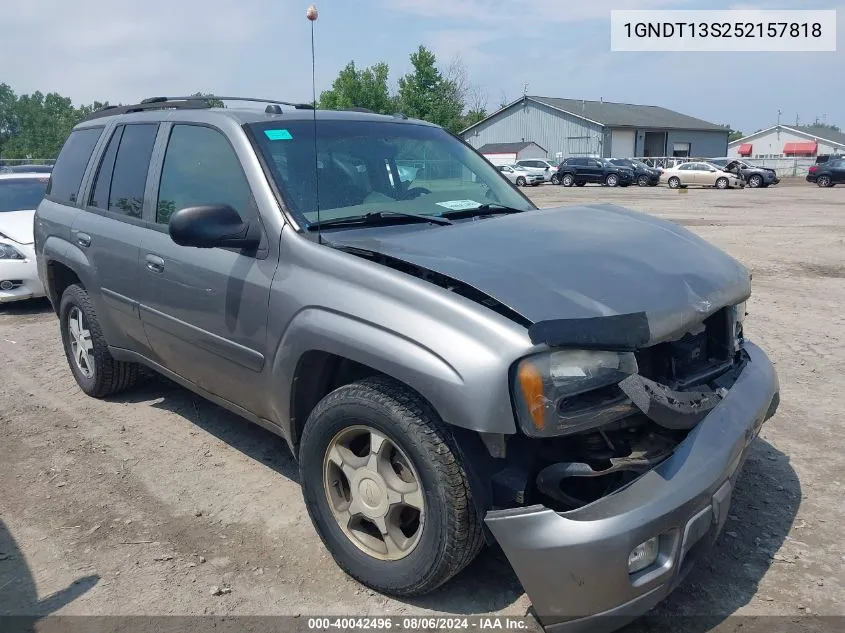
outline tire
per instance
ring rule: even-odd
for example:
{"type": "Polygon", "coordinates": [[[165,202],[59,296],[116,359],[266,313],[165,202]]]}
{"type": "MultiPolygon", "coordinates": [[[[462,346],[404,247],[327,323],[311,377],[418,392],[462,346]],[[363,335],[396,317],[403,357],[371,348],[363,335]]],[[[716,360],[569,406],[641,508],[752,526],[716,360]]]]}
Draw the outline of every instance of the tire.
{"type": "Polygon", "coordinates": [[[525,187],[527,183],[525,178],[521,176],[516,179],[516,185],[520,187],[525,187]]]}
{"type": "Polygon", "coordinates": [[[86,290],[78,285],[71,285],[64,292],[61,298],[59,313],[60,319],[60,328],[65,354],[72,373],[81,390],[91,397],[103,398],[123,391],[131,387],[137,380],[139,366],[135,364],[115,360],[110,353],[95,312],[94,307],[86,290]],[[78,340],[84,340],[91,348],[89,352],[79,356],[84,356],[84,360],[78,360],[75,350],[79,350],[78,340]],[[72,318],[78,325],[80,317],[82,329],[76,329],[80,338],[75,337],[70,322],[72,318]]]}
{"type": "Polygon", "coordinates": [[[565,187],[572,187],[574,183],[574,176],[571,174],[564,174],[561,180],[561,184],[565,187]]]}
{"type": "Polygon", "coordinates": [[[832,180],[828,175],[823,175],[818,177],[817,182],[817,186],[821,188],[825,188],[833,186],[832,180]]]}
{"type": "Polygon", "coordinates": [[[681,185],[681,180],[677,177],[673,177],[669,178],[668,183],[669,188],[674,189],[679,189],[681,185]]]}
{"type": "MultiPolygon", "coordinates": [[[[396,596],[414,596],[430,592],[450,579],[474,559],[483,543],[481,523],[472,499],[467,477],[458,459],[458,451],[451,433],[428,403],[406,386],[386,377],[373,377],[341,387],[324,398],[309,415],[299,449],[300,475],[306,507],[318,534],[338,565],[348,574],[373,590],[396,596]],[[352,496],[353,486],[341,484],[346,475],[339,471],[334,485],[328,484],[335,462],[327,454],[347,433],[366,432],[359,429],[367,429],[384,437],[409,465],[403,472],[419,483],[424,511],[418,518],[416,540],[410,551],[398,559],[386,560],[366,551],[368,545],[350,535],[350,519],[336,519],[336,495],[346,495],[363,510],[374,508],[372,489],[387,490],[387,477],[374,487],[371,475],[357,479],[357,501],[352,496]]],[[[372,463],[371,441],[362,447],[368,469],[372,463]]],[[[383,494],[380,506],[390,503],[383,494]]],[[[370,521],[373,530],[377,530],[375,521],[370,521]]],[[[348,449],[346,455],[356,456],[348,449]]]]}
{"type": "Polygon", "coordinates": [[[560,185],[561,181],[557,174],[556,174],[551,177],[551,183],[554,185],[560,185]]]}
{"type": "Polygon", "coordinates": [[[728,188],[729,187],[729,183],[728,179],[724,177],[721,177],[716,180],[715,185],[716,189],[721,189],[723,190],[728,188]]]}
{"type": "Polygon", "coordinates": [[[637,184],[641,187],[645,187],[649,186],[649,180],[648,176],[642,175],[640,175],[637,180],[637,184]]]}
{"type": "Polygon", "coordinates": [[[605,184],[609,187],[616,187],[619,183],[619,177],[615,174],[609,174],[605,180],[605,184]]]}
{"type": "Polygon", "coordinates": [[[763,178],[759,174],[755,174],[750,176],[748,180],[748,186],[751,188],[759,188],[763,186],[763,178]]]}

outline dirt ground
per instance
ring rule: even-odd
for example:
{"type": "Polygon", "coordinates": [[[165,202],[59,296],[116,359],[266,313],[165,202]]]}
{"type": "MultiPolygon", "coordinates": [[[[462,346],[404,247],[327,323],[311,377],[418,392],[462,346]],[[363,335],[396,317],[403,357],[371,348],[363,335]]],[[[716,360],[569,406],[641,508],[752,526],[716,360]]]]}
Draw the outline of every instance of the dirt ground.
{"type": "MultiPolygon", "coordinates": [[[[76,387],[62,354],[56,319],[44,302],[0,308],[0,614],[156,615],[161,614],[279,615],[525,614],[530,604],[504,558],[491,549],[443,589],[417,600],[395,600],[372,592],[344,575],[324,550],[305,512],[293,458],[280,440],[163,379],[149,378],[130,393],[103,402],[87,398],[76,387]]],[[[716,622],[728,615],[845,615],[845,456],[842,421],[845,387],[845,187],[821,190],[813,186],[787,184],[765,190],[677,192],[662,188],[543,187],[526,192],[543,207],[606,201],[679,222],[734,255],[753,271],[754,294],[749,304],[747,334],[768,351],[778,368],[782,389],[782,407],[756,440],[736,492],[728,523],[713,553],[658,610],[658,614],[714,616],[716,622]]]]}

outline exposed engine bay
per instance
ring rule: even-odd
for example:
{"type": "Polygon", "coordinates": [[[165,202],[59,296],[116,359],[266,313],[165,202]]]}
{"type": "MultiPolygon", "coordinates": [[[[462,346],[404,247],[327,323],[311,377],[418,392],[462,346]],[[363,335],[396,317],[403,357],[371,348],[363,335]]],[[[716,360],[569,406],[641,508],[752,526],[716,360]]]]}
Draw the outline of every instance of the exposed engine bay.
{"type": "Polygon", "coordinates": [[[493,505],[500,508],[541,504],[557,511],[573,510],[619,490],[670,457],[676,448],[722,399],[734,384],[747,359],[741,347],[742,338],[741,323],[735,319],[731,310],[723,309],[677,339],[635,352],[638,372],[613,385],[594,390],[556,403],[561,417],[569,423],[575,421],[578,432],[552,437],[513,436],[507,440],[505,465],[492,476],[493,505]]]}

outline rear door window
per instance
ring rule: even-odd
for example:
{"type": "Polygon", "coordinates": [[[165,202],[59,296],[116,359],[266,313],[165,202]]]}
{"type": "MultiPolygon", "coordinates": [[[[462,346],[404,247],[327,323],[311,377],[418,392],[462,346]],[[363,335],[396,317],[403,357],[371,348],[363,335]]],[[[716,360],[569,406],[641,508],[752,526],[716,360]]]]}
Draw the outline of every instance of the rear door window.
{"type": "Polygon", "coordinates": [[[103,130],[102,127],[75,130],[71,133],[61,150],[51,175],[46,194],[49,198],[57,202],[75,205],[83,176],[96,144],[103,130]]]}
{"type": "Polygon", "coordinates": [[[137,218],[141,217],[144,200],[144,193],[150,162],[159,124],[132,124],[124,127],[111,176],[111,184],[108,197],[108,210],[117,213],[137,218]]]}

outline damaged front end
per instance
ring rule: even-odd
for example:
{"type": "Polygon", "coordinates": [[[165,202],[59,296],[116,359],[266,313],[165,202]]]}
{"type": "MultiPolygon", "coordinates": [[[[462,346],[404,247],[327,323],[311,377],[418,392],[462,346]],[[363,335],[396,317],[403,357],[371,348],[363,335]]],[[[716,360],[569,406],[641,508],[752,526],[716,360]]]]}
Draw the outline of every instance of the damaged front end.
{"type": "MultiPolygon", "coordinates": [[[[657,345],[633,350],[630,340],[615,351],[582,349],[556,349],[523,359],[513,369],[511,382],[515,410],[523,434],[508,441],[506,467],[492,477],[494,508],[541,504],[557,511],[573,510],[617,491],[669,458],[688,434],[720,403],[733,385],[748,359],[742,348],[742,323],[745,305],[722,308],[702,322],[657,345]]],[[[551,339],[553,331],[547,328],[544,333],[551,339]]]]}
{"type": "Polygon", "coordinates": [[[734,487],[750,445],[763,423],[773,415],[779,403],[779,383],[773,366],[761,349],[742,339],[743,304],[722,308],[699,324],[661,342],[632,350],[590,352],[555,349],[520,361],[513,370],[512,381],[515,408],[522,433],[509,437],[489,477],[492,498],[485,516],[485,526],[506,555],[547,631],[579,631],[617,628],[656,605],[670,593],[712,546],[725,524],[734,487]]]}

